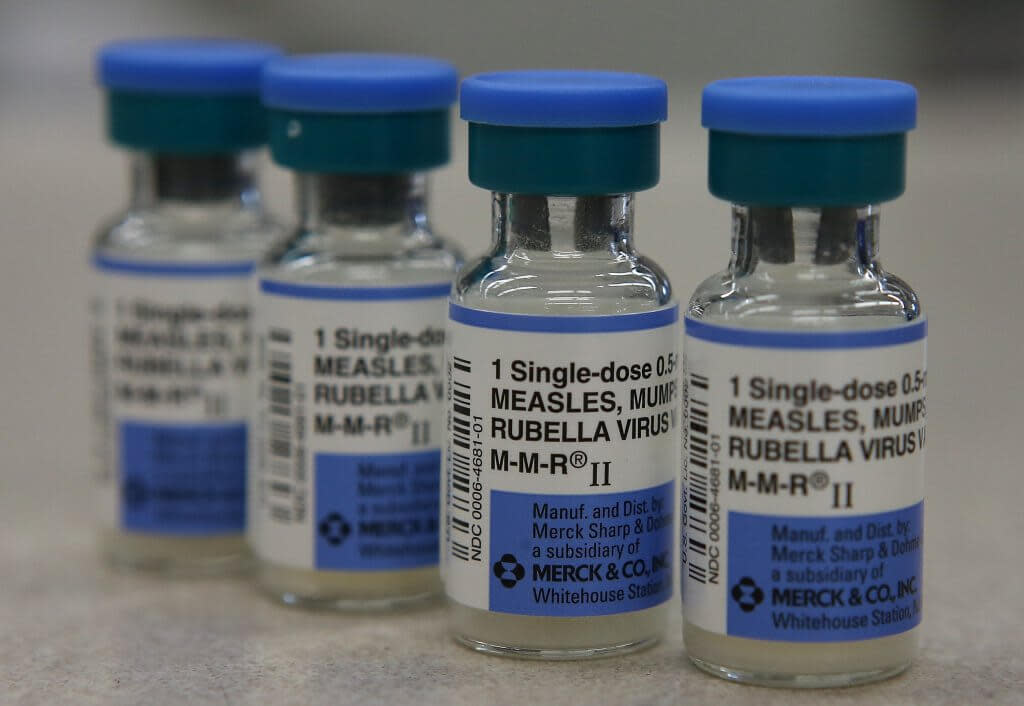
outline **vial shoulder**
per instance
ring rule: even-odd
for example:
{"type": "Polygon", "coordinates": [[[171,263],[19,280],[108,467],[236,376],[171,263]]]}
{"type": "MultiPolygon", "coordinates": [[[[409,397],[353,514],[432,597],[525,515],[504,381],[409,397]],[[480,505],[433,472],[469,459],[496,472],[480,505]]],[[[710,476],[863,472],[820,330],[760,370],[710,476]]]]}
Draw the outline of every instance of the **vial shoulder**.
{"type": "Polygon", "coordinates": [[[259,260],[282,238],[286,230],[282,222],[262,209],[244,208],[225,213],[205,214],[198,210],[192,213],[128,210],[118,213],[102,222],[94,235],[93,246],[95,252],[124,257],[168,261],[198,261],[259,260]]]}
{"type": "Polygon", "coordinates": [[[687,315],[692,318],[740,326],[772,328],[841,329],[901,325],[923,316],[921,302],[916,292],[906,281],[875,264],[868,267],[852,267],[842,275],[818,278],[806,272],[804,277],[761,272],[738,276],[728,269],[708,277],[696,289],[687,305],[687,315]]]}
{"type": "Polygon", "coordinates": [[[492,252],[470,260],[461,270],[453,288],[453,300],[462,305],[485,310],[528,313],[582,315],[628,313],[659,308],[672,302],[672,288],[667,276],[660,266],[644,256],[622,253],[615,257],[571,256],[533,260],[521,253],[497,254],[492,252]]]}
{"type": "Polygon", "coordinates": [[[410,236],[403,237],[400,246],[382,248],[380,244],[360,244],[358,240],[339,246],[323,233],[299,227],[291,232],[289,237],[270,252],[260,267],[260,275],[285,281],[328,284],[379,285],[429,283],[451,280],[464,260],[459,248],[427,228],[419,229],[410,236]]]}

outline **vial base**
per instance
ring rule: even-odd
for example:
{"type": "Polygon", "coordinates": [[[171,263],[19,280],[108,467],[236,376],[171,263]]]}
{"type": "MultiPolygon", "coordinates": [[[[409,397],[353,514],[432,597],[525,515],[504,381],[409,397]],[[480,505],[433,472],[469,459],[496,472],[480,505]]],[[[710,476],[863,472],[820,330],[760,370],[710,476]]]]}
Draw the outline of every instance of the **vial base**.
{"type": "Polygon", "coordinates": [[[412,609],[428,605],[437,599],[442,591],[438,567],[391,571],[323,571],[293,568],[262,561],[258,567],[258,582],[263,591],[276,601],[288,606],[309,610],[333,610],[345,612],[371,612],[401,609],[412,609]]]}
{"type": "Polygon", "coordinates": [[[499,656],[543,660],[576,660],[607,657],[632,652],[652,646],[661,639],[668,616],[668,604],[643,610],[608,616],[569,618],[511,615],[477,609],[452,601],[449,605],[449,622],[454,641],[476,651],[499,656]]]}
{"type": "Polygon", "coordinates": [[[757,640],[726,636],[710,632],[686,622],[684,626],[684,640],[689,659],[701,670],[726,680],[753,685],[788,688],[825,688],[851,686],[879,681],[898,675],[909,667],[917,649],[917,629],[896,635],[869,640],[832,643],[795,643],[757,640]]]}
{"type": "Polygon", "coordinates": [[[251,558],[243,534],[218,535],[206,537],[180,537],[129,532],[111,529],[101,531],[99,539],[100,553],[104,560],[115,569],[130,571],[141,571],[181,577],[209,577],[241,574],[251,568],[251,558]]]}

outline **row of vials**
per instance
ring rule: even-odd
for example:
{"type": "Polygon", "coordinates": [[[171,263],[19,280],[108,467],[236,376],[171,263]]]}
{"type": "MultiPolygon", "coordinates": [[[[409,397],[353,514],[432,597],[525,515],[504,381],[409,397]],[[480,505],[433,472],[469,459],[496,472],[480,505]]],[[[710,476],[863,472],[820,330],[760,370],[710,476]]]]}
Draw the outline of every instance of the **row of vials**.
{"type": "Polygon", "coordinates": [[[649,75],[588,71],[497,71],[459,81],[450,63],[422,57],[364,54],[285,56],[272,47],[225,40],[112,42],[98,53],[110,140],[131,153],[130,203],[99,234],[94,251],[93,336],[97,470],[101,481],[102,553],[116,565],[181,573],[233,571],[252,563],[262,589],[289,606],[382,609],[446,594],[454,639],[484,653],[556,659],[611,655],[656,643],[669,619],[678,567],[687,654],[700,668],[731,680],[794,686],[846,685],[904,671],[914,655],[921,616],[926,323],[914,291],[877,262],[879,205],[904,190],[906,135],[917,119],[914,88],[888,79],[764,77],[716,81],[703,90],[702,122],[709,131],[708,187],[732,206],[730,264],[699,285],[680,317],[677,297],[663,270],[634,247],[634,196],[659,182],[659,124],[667,118],[667,84],[649,75]],[[428,215],[427,174],[450,159],[450,110],[457,97],[469,130],[469,181],[491,193],[492,229],[469,258],[434,233],[428,215]],[[268,142],[274,161],[295,174],[295,226],[285,228],[265,211],[258,178],[259,152],[268,142]]]}

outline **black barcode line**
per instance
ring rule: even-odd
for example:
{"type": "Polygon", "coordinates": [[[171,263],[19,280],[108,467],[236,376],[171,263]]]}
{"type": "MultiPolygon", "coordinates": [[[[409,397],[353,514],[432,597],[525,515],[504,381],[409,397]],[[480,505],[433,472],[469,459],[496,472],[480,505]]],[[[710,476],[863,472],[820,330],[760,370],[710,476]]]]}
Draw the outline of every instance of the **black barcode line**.
{"type": "Polygon", "coordinates": [[[469,375],[472,370],[471,361],[453,355],[452,362],[452,396],[451,439],[453,445],[450,450],[449,478],[450,490],[448,521],[450,554],[453,558],[470,562],[470,548],[468,544],[451,535],[458,533],[467,537],[470,535],[471,519],[471,496],[472,468],[470,452],[471,444],[471,386],[457,378],[459,374],[469,375]]]}
{"type": "Polygon", "coordinates": [[[295,510],[294,445],[293,373],[290,346],[293,337],[289,330],[272,328],[268,331],[267,372],[267,442],[269,474],[267,481],[267,501],[271,518],[279,522],[290,523],[297,520],[295,510]]]}
{"type": "Polygon", "coordinates": [[[702,375],[690,374],[688,379],[689,385],[689,407],[687,423],[688,445],[687,501],[684,552],[688,578],[702,584],[706,583],[707,577],[706,558],[708,554],[708,454],[708,397],[710,392],[709,379],[702,375]]]}
{"type": "Polygon", "coordinates": [[[469,562],[470,556],[469,546],[456,540],[450,540],[451,555],[455,558],[461,559],[469,562]]]}
{"type": "MultiPolygon", "coordinates": [[[[471,427],[470,412],[471,393],[469,385],[453,378],[453,388],[452,392],[453,400],[452,435],[454,444],[468,451],[470,447],[470,431],[471,427]]],[[[468,367],[464,372],[469,372],[468,367]]]]}

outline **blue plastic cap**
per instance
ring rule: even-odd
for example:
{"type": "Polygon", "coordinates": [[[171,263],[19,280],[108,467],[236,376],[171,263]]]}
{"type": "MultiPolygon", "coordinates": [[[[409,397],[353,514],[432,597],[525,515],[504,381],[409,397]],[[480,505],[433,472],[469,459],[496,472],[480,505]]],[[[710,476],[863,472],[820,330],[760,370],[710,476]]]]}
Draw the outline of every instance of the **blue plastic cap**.
{"type": "Polygon", "coordinates": [[[262,80],[262,101],[267,107],[292,111],[334,113],[392,113],[429,111],[447,108],[456,100],[458,73],[451,63],[432,58],[404,55],[351,53],[295,56],[276,59],[265,67],[262,80]]]}
{"type": "Polygon", "coordinates": [[[461,89],[461,117],[469,122],[501,126],[549,128],[586,128],[627,127],[656,124],[667,119],[667,85],[660,79],[648,75],[601,71],[533,70],[479,74],[463,81],[461,89]]]}
{"type": "Polygon", "coordinates": [[[225,95],[230,94],[258,94],[261,69],[268,60],[280,55],[281,51],[272,45],[261,43],[208,39],[141,39],[115,41],[102,46],[97,55],[97,72],[101,85],[113,91],[144,93],[225,95]]]}
{"type": "Polygon", "coordinates": [[[848,137],[902,133],[916,127],[917,92],[912,85],[891,80],[845,77],[781,76],[727,79],[714,82],[704,88],[702,104],[702,125],[714,131],[754,135],[802,137],[848,137]]]}

